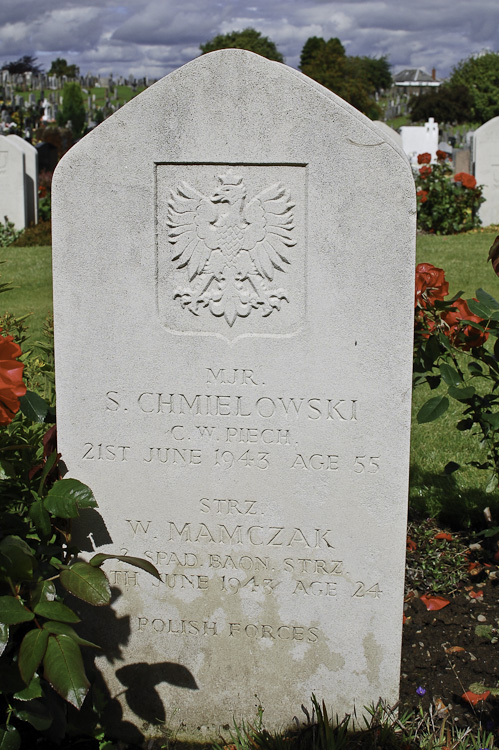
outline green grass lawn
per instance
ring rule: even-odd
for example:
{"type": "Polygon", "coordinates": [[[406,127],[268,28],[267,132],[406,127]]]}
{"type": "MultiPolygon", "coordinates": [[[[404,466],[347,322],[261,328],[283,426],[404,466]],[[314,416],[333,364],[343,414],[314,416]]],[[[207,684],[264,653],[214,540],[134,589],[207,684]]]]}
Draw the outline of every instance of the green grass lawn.
{"type": "Polygon", "coordinates": [[[16,247],[0,248],[0,281],[4,283],[9,282],[13,288],[2,294],[0,308],[0,316],[6,310],[18,316],[29,314],[27,322],[31,343],[41,339],[45,320],[52,312],[52,289],[51,246],[39,247],[16,247]]]}
{"type": "MultiPolygon", "coordinates": [[[[455,525],[466,525],[482,518],[483,508],[489,506],[499,524],[499,491],[488,495],[485,491],[489,476],[484,472],[467,466],[451,475],[444,474],[444,468],[450,460],[465,465],[472,459],[480,459],[482,455],[477,437],[457,430],[455,426],[460,410],[459,402],[452,402],[450,410],[436,422],[418,425],[415,419],[418,410],[431,394],[424,386],[414,392],[411,461],[411,476],[410,499],[412,508],[455,525]]],[[[498,227],[462,235],[443,237],[429,235],[419,236],[417,242],[417,262],[428,262],[444,269],[450,286],[450,296],[462,290],[465,299],[474,296],[475,290],[481,286],[499,300],[499,281],[487,260],[488,250],[499,229],[498,227]]],[[[15,288],[2,296],[3,308],[19,316],[30,312],[29,327],[32,343],[41,338],[45,319],[52,311],[51,282],[51,247],[30,247],[26,248],[0,248],[0,260],[5,262],[0,266],[1,280],[11,282],[15,288]]]]}

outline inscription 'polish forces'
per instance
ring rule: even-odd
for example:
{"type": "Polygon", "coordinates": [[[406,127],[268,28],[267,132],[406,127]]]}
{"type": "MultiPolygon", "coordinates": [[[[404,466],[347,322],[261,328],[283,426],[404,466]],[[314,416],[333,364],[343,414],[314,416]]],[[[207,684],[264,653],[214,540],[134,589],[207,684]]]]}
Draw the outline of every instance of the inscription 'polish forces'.
{"type": "Polygon", "coordinates": [[[288,250],[297,243],[292,236],[294,225],[290,192],[279,182],[263,190],[246,203],[247,189],[242,176],[230,171],[218,176],[219,185],[211,197],[205,196],[185,181],[170,193],[168,216],[168,238],[173,248],[172,259],[179,269],[185,269],[191,286],[176,288],[173,299],[179,299],[182,306],[197,316],[201,308],[207,308],[216,317],[223,317],[231,328],[238,317],[246,318],[253,310],[259,310],[264,318],[281,308],[281,302],[288,301],[287,292],[281,288],[269,288],[266,282],[273,281],[275,270],[283,272],[288,261],[288,250]]]}

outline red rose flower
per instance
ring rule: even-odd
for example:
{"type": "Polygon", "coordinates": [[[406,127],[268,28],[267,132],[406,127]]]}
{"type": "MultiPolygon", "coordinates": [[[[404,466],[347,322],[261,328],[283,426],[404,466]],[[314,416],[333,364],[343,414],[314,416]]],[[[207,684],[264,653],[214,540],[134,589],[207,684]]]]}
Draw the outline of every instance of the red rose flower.
{"type": "Polygon", "coordinates": [[[419,169],[420,176],[424,178],[430,175],[433,169],[429,166],[425,165],[419,169]]]}
{"type": "Polygon", "coordinates": [[[454,182],[461,182],[462,185],[467,188],[472,189],[476,187],[476,178],[469,174],[464,172],[459,172],[454,177],[454,182]]]}
{"type": "Polygon", "coordinates": [[[427,263],[419,263],[416,268],[415,307],[426,308],[437,300],[443,301],[448,292],[448,283],[445,279],[444,270],[427,263]]]}
{"type": "Polygon", "coordinates": [[[417,158],[419,164],[429,164],[431,161],[431,154],[429,153],[422,153],[424,154],[419,154],[417,158]]]}
{"type": "Polygon", "coordinates": [[[437,159],[441,161],[443,161],[447,158],[449,158],[452,156],[446,152],[441,150],[437,150],[436,153],[437,159]]]}
{"type": "Polygon", "coordinates": [[[26,387],[22,380],[22,376],[24,364],[15,360],[22,354],[20,347],[14,341],[12,336],[0,336],[0,425],[6,425],[10,423],[20,408],[19,398],[25,395],[26,391],[26,387]]]}
{"type": "Polygon", "coordinates": [[[454,345],[464,351],[468,351],[473,348],[483,345],[487,340],[489,335],[487,331],[482,331],[470,325],[462,325],[462,320],[467,320],[479,324],[483,324],[483,319],[471,312],[465,300],[459,298],[452,303],[452,309],[442,313],[441,318],[445,327],[443,331],[454,345]]]}
{"type": "Polygon", "coordinates": [[[417,197],[420,199],[421,203],[425,203],[428,199],[428,191],[421,189],[417,191],[417,197]]]}

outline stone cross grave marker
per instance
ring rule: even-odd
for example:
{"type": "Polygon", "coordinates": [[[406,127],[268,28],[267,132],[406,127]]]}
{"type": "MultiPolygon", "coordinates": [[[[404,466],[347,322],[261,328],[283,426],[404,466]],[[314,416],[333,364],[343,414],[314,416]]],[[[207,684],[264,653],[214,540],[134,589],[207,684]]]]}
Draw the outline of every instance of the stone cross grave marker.
{"type": "Polygon", "coordinates": [[[480,207],[478,213],[483,226],[499,223],[499,117],[495,117],[484,124],[475,131],[473,137],[473,149],[474,173],[478,185],[484,185],[483,194],[485,201],[480,207]]]}
{"type": "Polygon", "coordinates": [[[414,181],[404,153],[359,112],[297,71],[242,50],[225,50],[202,56],[158,82],[79,142],[60,162],[53,185],[54,277],[59,445],[70,474],[93,487],[102,520],[82,515],[80,529],[85,548],[145,557],[158,567],[163,582],[117,563],[105,563],[117,594],[112,615],[96,613],[94,638],[106,647],[98,661],[112,696],[120,696],[126,721],[172,721],[181,738],[210,738],[235,719],[253,720],[260,700],[268,727],[288,725],[314,692],[340,715],[383,697],[395,701],[399,682],[409,450],[415,227],[414,181]]]}
{"type": "Polygon", "coordinates": [[[0,135],[0,222],[4,223],[6,216],[14,225],[17,230],[24,229],[27,225],[27,214],[28,206],[25,180],[26,170],[26,165],[24,149],[19,146],[15,140],[9,136],[0,135]]]}

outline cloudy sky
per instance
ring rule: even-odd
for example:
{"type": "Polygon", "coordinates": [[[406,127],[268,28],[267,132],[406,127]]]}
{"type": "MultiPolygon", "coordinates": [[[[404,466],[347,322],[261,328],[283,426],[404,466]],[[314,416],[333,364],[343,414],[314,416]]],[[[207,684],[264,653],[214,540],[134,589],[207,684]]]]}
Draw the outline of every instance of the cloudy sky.
{"type": "Polygon", "coordinates": [[[421,67],[430,72],[434,66],[440,79],[447,76],[458,61],[485,49],[499,51],[499,1],[495,0],[348,0],[337,2],[326,0],[0,0],[0,64],[27,55],[35,55],[46,71],[55,57],[62,57],[79,66],[82,73],[160,77],[199,55],[199,45],[217,34],[252,26],[274,41],[290,66],[297,67],[302,46],[309,36],[339,37],[350,55],[388,56],[394,73],[406,67],[421,67]]]}

